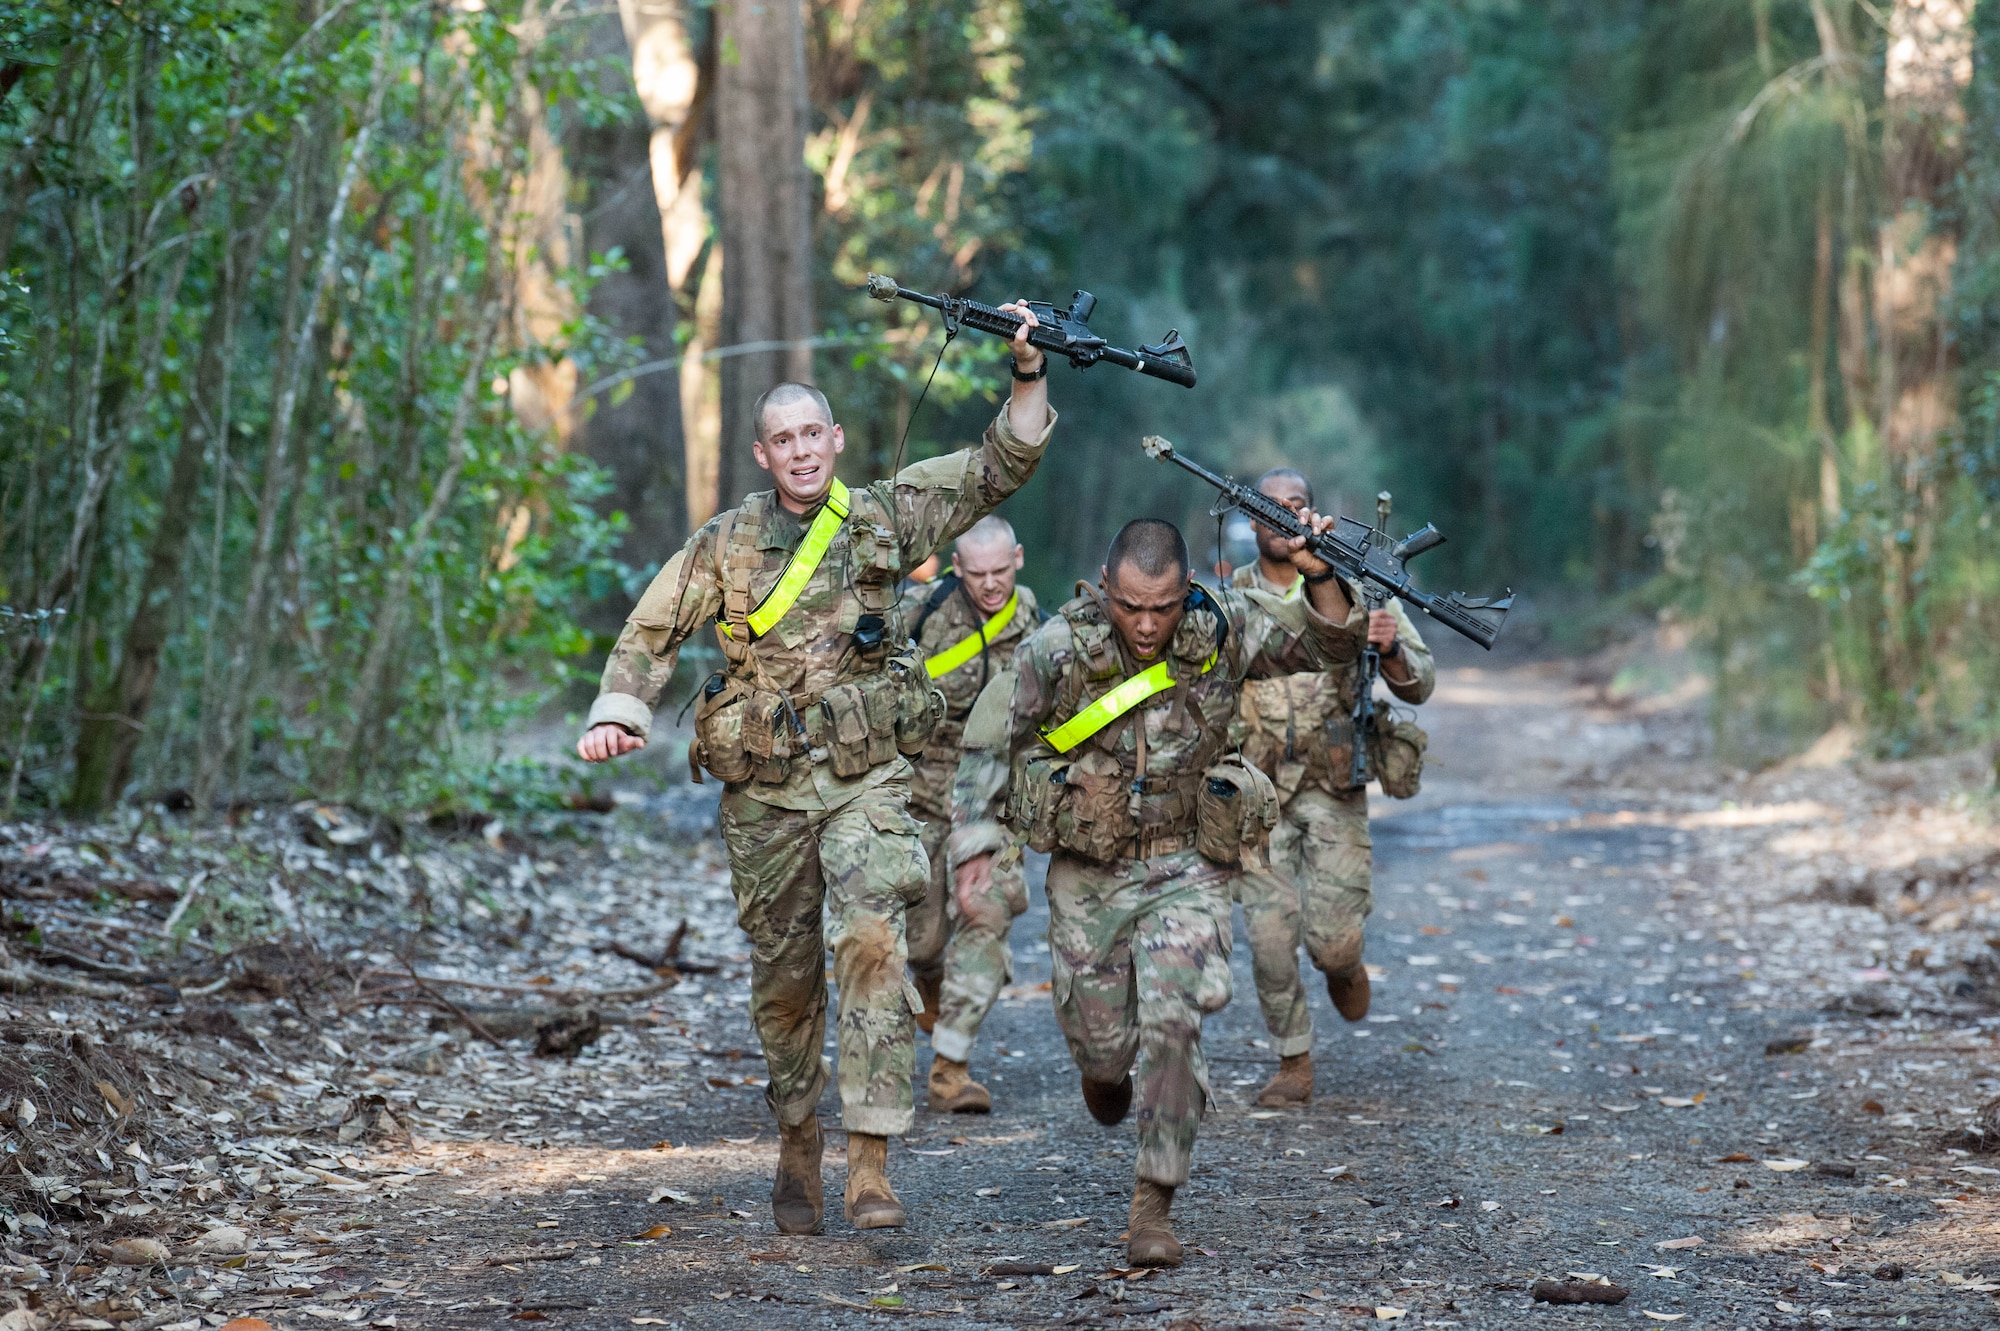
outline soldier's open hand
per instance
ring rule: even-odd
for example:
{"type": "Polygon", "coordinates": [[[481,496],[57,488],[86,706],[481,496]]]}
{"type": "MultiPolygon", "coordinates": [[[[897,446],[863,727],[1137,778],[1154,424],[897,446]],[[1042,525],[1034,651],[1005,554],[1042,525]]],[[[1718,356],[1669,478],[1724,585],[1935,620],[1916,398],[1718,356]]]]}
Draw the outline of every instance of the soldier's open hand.
{"type": "Polygon", "coordinates": [[[578,741],[577,753],[584,761],[594,763],[602,762],[646,747],[646,740],[630,732],[620,725],[608,722],[591,727],[578,741]]]}
{"type": "Polygon", "coordinates": [[[994,854],[989,852],[968,859],[958,867],[954,876],[954,891],[962,913],[969,918],[976,913],[974,903],[983,896],[991,883],[994,854]]]}

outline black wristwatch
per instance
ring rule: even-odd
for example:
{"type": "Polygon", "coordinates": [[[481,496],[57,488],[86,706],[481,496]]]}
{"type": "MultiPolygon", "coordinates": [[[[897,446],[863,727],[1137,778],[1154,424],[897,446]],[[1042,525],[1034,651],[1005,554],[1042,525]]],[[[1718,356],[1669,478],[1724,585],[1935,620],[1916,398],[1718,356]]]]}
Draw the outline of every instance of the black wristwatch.
{"type": "Polygon", "coordinates": [[[1338,576],[1338,570],[1330,566],[1326,572],[1317,576],[1306,574],[1302,571],[1300,575],[1307,585],[1322,585],[1338,576]]]}
{"type": "Polygon", "coordinates": [[[1048,372],[1049,360],[1045,353],[1037,370],[1031,373],[1025,373],[1020,370],[1017,362],[1010,360],[1010,373],[1015,381],[1025,383],[1034,382],[1045,378],[1048,372]]]}

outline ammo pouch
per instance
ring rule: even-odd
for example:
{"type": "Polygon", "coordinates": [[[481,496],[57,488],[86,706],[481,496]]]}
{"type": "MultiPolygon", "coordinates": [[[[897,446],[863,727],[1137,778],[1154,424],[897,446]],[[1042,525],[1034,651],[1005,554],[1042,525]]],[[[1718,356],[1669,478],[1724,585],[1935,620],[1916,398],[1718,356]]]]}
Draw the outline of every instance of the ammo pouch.
{"type": "Polygon", "coordinates": [[[1018,768],[1009,790],[1008,820],[1034,851],[1047,852],[1059,849],[1098,863],[1110,863],[1126,853],[1138,829],[1131,812],[1131,793],[1120,761],[1099,749],[1087,748],[1074,755],[1037,758],[1018,768]]]}
{"type": "Polygon", "coordinates": [[[1034,759],[1017,768],[1009,784],[1006,820],[1034,851],[1048,853],[1056,847],[1055,815],[1057,806],[1067,790],[1066,775],[1071,763],[1069,757],[1056,755],[1034,759]]]}
{"type": "Polygon", "coordinates": [[[1393,798],[1408,799],[1418,794],[1428,739],[1426,732],[1410,719],[1397,717],[1387,703],[1378,701],[1375,708],[1374,733],[1370,747],[1370,770],[1385,794],[1393,798]]]}
{"type": "Polygon", "coordinates": [[[1234,754],[1224,758],[1205,772],[1196,800],[1197,850],[1213,863],[1262,869],[1270,832],[1279,817],[1279,801],[1274,783],[1263,771],[1234,754]]]}
{"type": "Polygon", "coordinates": [[[815,747],[823,747],[836,777],[854,778],[897,757],[896,735],[897,683],[885,672],[828,689],[819,702],[808,709],[807,726],[815,747]]]}

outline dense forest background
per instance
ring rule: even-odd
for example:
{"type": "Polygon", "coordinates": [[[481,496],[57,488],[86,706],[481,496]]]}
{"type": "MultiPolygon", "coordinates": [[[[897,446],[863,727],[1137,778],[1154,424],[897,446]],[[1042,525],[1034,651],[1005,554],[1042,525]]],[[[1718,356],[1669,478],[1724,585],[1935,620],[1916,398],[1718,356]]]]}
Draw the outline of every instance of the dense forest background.
{"type": "Polygon", "coordinates": [[[1968,742],[1993,733],[2000,547],[2000,14],[1965,0],[806,0],[797,6],[665,0],[49,0],[0,8],[0,808],[96,812],[136,793],[217,804],[304,790],[439,807],[517,798],[559,777],[495,760],[497,736],[580,688],[634,590],[701,519],[758,484],[747,450],[747,402],[779,375],[816,377],[849,430],[849,478],[881,476],[907,427],[911,457],[970,441],[1003,396],[999,344],[961,337],[916,411],[943,337],[936,320],[856,293],[869,270],[990,301],[1094,291],[1100,331],[1128,344],[1180,328],[1202,376],[1193,393],[1107,368],[1053,371],[1059,441],[1034,483],[1008,507],[1048,600],[1094,569],[1111,530],[1140,512],[1180,518],[1208,551],[1207,497],[1138,453],[1150,430],[1239,475],[1289,460],[1350,510],[1381,488],[1452,537],[1423,569],[1428,586],[1531,593],[1541,631],[1570,646],[1666,616],[1707,652],[1719,749],[1746,764],[1776,758],[1843,720],[1890,752],[1968,742]]]}

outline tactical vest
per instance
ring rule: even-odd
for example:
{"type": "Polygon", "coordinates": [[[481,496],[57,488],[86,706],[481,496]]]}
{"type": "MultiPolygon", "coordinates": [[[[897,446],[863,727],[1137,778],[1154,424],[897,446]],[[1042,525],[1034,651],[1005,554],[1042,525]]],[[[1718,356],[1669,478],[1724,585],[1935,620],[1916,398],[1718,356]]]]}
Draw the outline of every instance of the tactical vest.
{"type": "MultiPolygon", "coordinates": [[[[1036,745],[1017,759],[1010,817],[1040,850],[1058,848],[1101,862],[1166,854],[1195,845],[1199,800],[1207,774],[1230,745],[1229,729],[1236,707],[1237,686],[1224,653],[1228,621],[1206,594],[1183,618],[1167,651],[1176,682],[1170,690],[1146,700],[1060,755],[1036,745]],[[1156,738],[1148,733],[1147,716],[1164,705],[1170,709],[1156,738]]],[[[1049,730],[1054,731],[1135,673],[1124,660],[1113,628],[1093,595],[1082,595],[1057,611],[1069,628],[1073,650],[1058,687],[1049,730]]]]}
{"type": "Polygon", "coordinates": [[[893,499],[872,488],[849,493],[850,510],[820,560],[820,570],[834,570],[838,591],[832,616],[794,606],[760,638],[748,622],[762,594],[753,582],[768,564],[758,538],[777,498],[774,492],[757,493],[721,520],[716,543],[723,603],[716,628],[725,666],[702,687],[690,760],[727,782],[785,780],[791,759],[829,762],[837,776],[854,777],[897,757],[917,754],[943,711],[943,698],[930,685],[919,658],[897,646],[905,641],[896,613],[896,583],[902,571],[902,544],[888,516],[893,499]],[[832,683],[810,688],[806,681],[814,652],[837,651],[832,683]]]}
{"type": "MultiPolygon", "coordinates": [[[[996,638],[997,646],[990,645],[963,664],[933,679],[945,700],[945,713],[924,747],[923,760],[955,769],[961,755],[965,720],[993,673],[1008,667],[1015,645],[1038,625],[1042,617],[1031,590],[1017,586],[1018,603],[1014,614],[996,638]]],[[[977,632],[986,617],[972,607],[954,575],[943,596],[928,598],[910,628],[920,655],[928,659],[977,632]],[[963,602],[971,621],[943,612],[947,600],[963,602]]]]}

